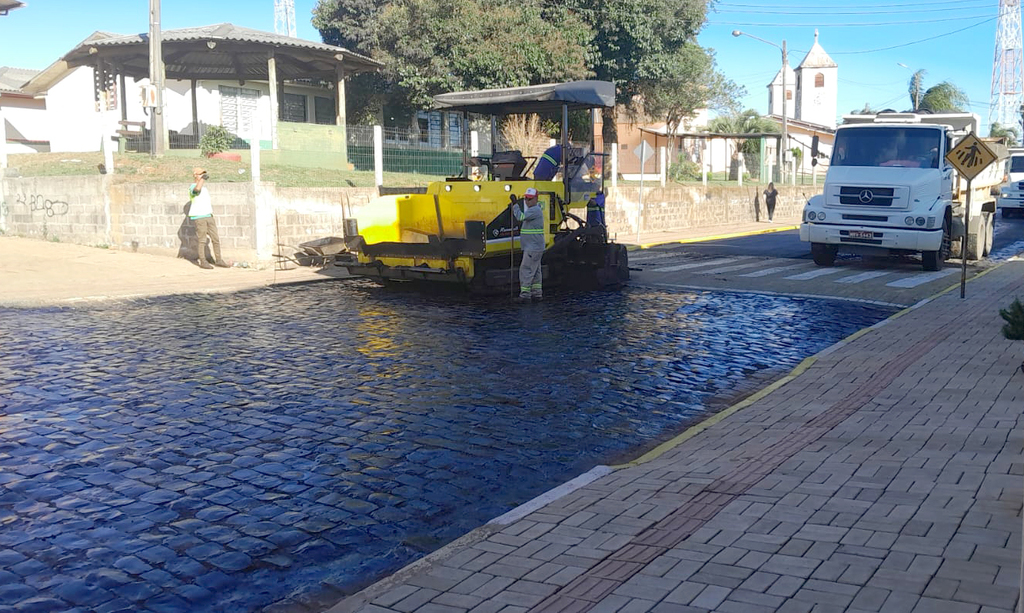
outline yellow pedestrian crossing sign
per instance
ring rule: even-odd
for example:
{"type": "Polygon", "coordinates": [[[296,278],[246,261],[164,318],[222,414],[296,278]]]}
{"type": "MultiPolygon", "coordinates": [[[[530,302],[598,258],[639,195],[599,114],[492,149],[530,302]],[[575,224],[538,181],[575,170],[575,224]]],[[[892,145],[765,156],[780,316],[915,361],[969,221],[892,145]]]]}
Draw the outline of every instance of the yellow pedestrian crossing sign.
{"type": "Polygon", "coordinates": [[[974,133],[970,133],[961,140],[955,147],[946,154],[945,159],[957,169],[959,173],[969,180],[974,178],[996,160],[996,154],[982,141],[974,133]]]}

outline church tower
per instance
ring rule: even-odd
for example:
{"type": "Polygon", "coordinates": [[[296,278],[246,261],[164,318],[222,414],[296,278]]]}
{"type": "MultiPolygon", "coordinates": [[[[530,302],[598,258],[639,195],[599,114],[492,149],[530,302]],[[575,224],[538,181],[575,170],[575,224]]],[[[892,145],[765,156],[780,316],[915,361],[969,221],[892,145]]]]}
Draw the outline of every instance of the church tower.
{"type": "MultiPolygon", "coordinates": [[[[769,115],[773,115],[781,117],[783,106],[783,73],[781,69],[772,81],[768,86],[769,92],[769,115]]],[[[796,82],[796,76],[794,70],[787,65],[784,68],[785,72],[786,106],[787,116],[790,120],[796,117],[795,113],[797,108],[795,92],[797,91],[796,82]]]]}
{"type": "Polygon", "coordinates": [[[818,31],[815,30],[813,46],[796,69],[796,102],[795,115],[796,119],[810,123],[832,127],[836,127],[837,94],[838,90],[837,76],[838,66],[821,47],[818,41],[818,31]]]}

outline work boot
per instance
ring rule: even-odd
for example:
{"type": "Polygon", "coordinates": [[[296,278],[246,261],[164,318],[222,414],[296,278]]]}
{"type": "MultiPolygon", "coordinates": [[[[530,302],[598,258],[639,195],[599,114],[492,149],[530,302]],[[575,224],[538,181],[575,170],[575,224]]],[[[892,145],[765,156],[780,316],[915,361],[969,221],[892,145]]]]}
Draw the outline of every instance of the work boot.
{"type": "Polygon", "coordinates": [[[231,266],[223,260],[222,259],[218,259],[215,263],[215,267],[227,268],[231,266]]]}
{"type": "Polygon", "coordinates": [[[212,269],[215,267],[205,260],[199,260],[199,267],[203,269],[212,269]]]}
{"type": "Polygon", "coordinates": [[[520,294],[515,300],[516,303],[521,304],[527,304],[531,302],[531,296],[528,294],[520,294]]]}
{"type": "Polygon", "coordinates": [[[535,294],[537,293],[533,294],[531,298],[533,302],[541,302],[543,298],[541,294],[535,294]]]}

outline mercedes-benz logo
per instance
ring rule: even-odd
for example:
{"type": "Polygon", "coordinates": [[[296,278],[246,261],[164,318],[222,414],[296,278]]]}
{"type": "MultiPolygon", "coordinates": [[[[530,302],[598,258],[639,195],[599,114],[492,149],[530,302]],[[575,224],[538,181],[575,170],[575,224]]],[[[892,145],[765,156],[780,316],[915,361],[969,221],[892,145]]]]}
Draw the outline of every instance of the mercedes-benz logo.
{"type": "Polygon", "coordinates": [[[860,202],[866,204],[870,202],[874,199],[874,195],[870,189],[863,189],[859,194],[859,198],[860,202]]]}

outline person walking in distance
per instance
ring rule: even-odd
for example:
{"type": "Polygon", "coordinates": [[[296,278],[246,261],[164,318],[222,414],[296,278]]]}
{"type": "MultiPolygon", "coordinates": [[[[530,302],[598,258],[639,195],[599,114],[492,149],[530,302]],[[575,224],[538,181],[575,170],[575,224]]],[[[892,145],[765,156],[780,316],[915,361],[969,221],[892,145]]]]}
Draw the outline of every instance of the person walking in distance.
{"type": "Polygon", "coordinates": [[[214,267],[206,260],[206,249],[207,237],[209,237],[212,246],[216,267],[228,267],[227,263],[222,259],[219,235],[212,209],[211,195],[205,184],[209,174],[202,168],[196,166],[193,170],[193,182],[190,186],[189,191],[190,201],[189,216],[195,225],[197,238],[198,264],[201,268],[210,269],[214,267]]]}
{"type": "Polygon", "coordinates": [[[763,192],[765,198],[765,202],[768,215],[768,221],[772,223],[778,193],[774,186],[773,182],[770,182],[767,187],[763,192]]]}
{"type": "Polygon", "coordinates": [[[541,264],[545,246],[544,229],[544,217],[538,199],[538,194],[535,188],[526,188],[523,199],[523,208],[517,203],[513,205],[513,214],[516,220],[521,221],[520,242],[522,253],[522,260],[519,271],[520,281],[520,292],[518,302],[537,301],[542,300],[542,268],[541,264]]]}

